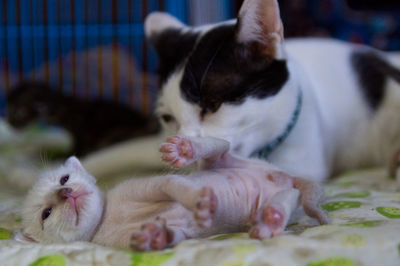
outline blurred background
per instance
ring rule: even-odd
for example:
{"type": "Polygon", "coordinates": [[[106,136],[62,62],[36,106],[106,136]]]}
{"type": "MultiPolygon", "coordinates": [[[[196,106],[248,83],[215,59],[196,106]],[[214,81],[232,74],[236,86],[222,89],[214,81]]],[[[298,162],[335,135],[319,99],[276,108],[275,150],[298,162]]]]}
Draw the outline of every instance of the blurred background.
{"type": "MultiPolygon", "coordinates": [[[[157,59],[154,51],[144,39],[143,22],[146,15],[155,10],[168,12],[187,24],[194,25],[216,22],[236,17],[243,0],[39,0],[0,0],[0,182],[3,176],[6,181],[22,188],[28,188],[35,180],[35,171],[45,166],[54,159],[61,159],[73,154],[80,158],[121,141],[159,133],[160,127],[153,115],[158,83],[156,72],[157,59]]],[[[367,44],[383,50],[400,50],[400,0],[279,0],[286,37],[322,36],[367,44]]]]}
{"type": "MultiPolygon", "coordinates": [[[[235,17],[241,5],[241,0],[100,0],[1,0],[0,13],[0,115],[5,117],[7,110],[6,95],[20,82],[33,80],[42,81],[50,85],[53,90],[85,100],[90,99],[101,99],[118,103],[147,114],[152,112],[157,89],[156,68],[156,57],[154,51],[148,45],[143,35],[143,20],[150,11],[159,10],[169,12],[184,22],[193,25],[215,22],[235,17]]],[[[398,0],[383,0],[377,1],[361,0],[280,0],[282,18],[285,26],[285,37],[314,36],[329,36],[353,42],[368,44],[384,50],[400,50],[400,9],[398,0]]]]}

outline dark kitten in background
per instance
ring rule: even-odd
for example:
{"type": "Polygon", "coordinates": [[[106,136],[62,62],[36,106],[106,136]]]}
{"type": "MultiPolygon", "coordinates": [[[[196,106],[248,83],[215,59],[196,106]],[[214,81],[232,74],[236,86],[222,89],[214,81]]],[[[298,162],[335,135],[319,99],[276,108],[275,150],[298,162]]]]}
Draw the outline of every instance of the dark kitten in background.
{"type": "Polygon", "coordinates": [[[80,156],[121,141],[133,138],[154,134],[159,131],[159,125],[157,120],[151,116],[146,116],[125,106],[113,102],[98,100],[92,100],[88,101],[61,94],[57,91],[50,88],[47,84],[38,82],[26,82],[19,85],[9,93],[7,97],[8,115],[8,121],[14,127],[20,129],[32,123],[41,121],[51,124],[56,124],[70,132],[74,140],[74,147],[72,153],[80,156]]]}

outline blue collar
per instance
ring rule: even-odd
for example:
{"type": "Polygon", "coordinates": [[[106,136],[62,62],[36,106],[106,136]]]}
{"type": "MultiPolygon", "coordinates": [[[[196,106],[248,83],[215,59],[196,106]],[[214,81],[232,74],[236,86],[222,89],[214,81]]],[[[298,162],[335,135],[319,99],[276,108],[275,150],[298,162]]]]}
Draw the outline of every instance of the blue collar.
{"type": "Polygon", "coordinates": [[[281,134],[280,134],[274,139],[265,145],[265,146],[258,150],[252,153],[252,157],[253,156],[260,158],[267,159],[270,154],[282,143],[284,142],[296,124],[298,120],[301,111],[303,99],[302,91],[300,89],[299,92],[297,99],[297,103],[295,109],[289,122],[286,127],[281,134]]]}

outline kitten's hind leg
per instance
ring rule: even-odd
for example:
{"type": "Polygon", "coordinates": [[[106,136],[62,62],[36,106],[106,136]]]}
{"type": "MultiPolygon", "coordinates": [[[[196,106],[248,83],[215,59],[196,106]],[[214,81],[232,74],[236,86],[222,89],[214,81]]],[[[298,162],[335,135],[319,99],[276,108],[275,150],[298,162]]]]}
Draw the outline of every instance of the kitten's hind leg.
{"type": "Polygon", "coordinates": [[[306,214],[311,217],[317,219],[320,224],[328,224],[329,222],[328,218],[326,214],[319,206],[323,193],[322,187],[318,184],[312,181],[300,178],[293,178],[294,187],[300,191],[300,203],[303,207],[306,214]]]}
{"type": "Polygon", "coordinates": [[[287,189],[281,191],[277,193],[257,211],[251,215],[250,220],[253,226],[251,228],[249,232],[250,237],[260,239],[264,239],[279,235],[283,232],[287,224],[292,213],[298,206],[299,192],[297,189],[287,189]]]}

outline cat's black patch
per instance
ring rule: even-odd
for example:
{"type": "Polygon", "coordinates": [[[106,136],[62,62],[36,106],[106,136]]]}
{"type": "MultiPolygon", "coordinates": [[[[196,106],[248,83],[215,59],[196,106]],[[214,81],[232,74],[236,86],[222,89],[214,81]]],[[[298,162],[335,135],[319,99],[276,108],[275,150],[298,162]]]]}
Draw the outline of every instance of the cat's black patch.
{"type": "Polygon", "coordinates": [[[258,98],[263,98],[275,95],[280,90],[287,80],[289,76],[287,68],[286,61],[273,59],[263,54],[261,50],[261,44],[256,42],[251,42],[244,44],[239,44],[236,40],[236,25],[222,25],[206,33],[199,41],[189,58],[185,67],[183,78],[180,85],[182,93],[187,100],[196,104],[199,104],[202,110],[202,116],[210,112],[216,112],[222,103],[241,103],[246,97],[251,96],[258,98]]]}
{"type": "Polygon", "coordinates": [[[371,51],[367,52],[354,52],[351,57],[351,61],[354,68],[358,77],[361,87],[368,102],[371,108],[376,109],[379,107],[385,95],[385,88],[387,77],[391,77],[400,82],[400,71],[397,69],[384,59],[375,53],[371,51]]]}
{"type": "Polygon", "coordinates": [[[165,82],[169,75],[187,58],[189,54],[193,49],[199,34],[194,32],[183,32],[179,29],[168,29],[158,34],[150,37],[149,40],[153,45],[157,53],[159,61],[158,71],[160,82],[161,83],[165,82]]]}

